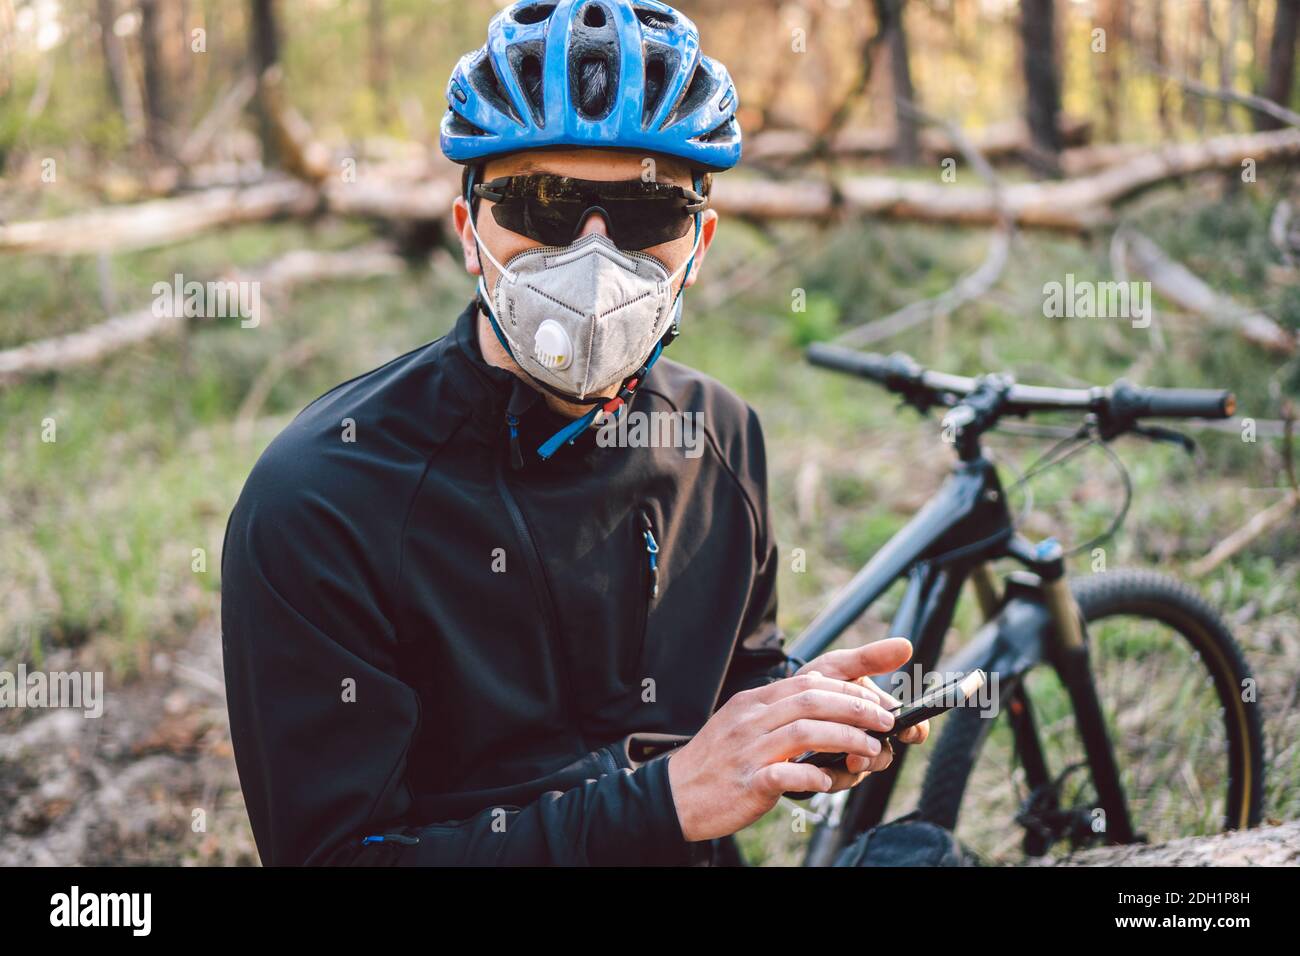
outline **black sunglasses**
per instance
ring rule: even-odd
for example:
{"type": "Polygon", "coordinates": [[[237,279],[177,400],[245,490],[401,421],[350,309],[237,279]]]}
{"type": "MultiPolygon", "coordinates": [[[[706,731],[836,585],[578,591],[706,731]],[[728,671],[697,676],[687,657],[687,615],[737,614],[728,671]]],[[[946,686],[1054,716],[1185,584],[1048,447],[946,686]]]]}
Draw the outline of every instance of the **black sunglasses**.
{"type": "Polygon", "coordinates": [[[502,177],[472,187],[474,195],[493,201],[493,217],[500,226],[549,246],[562,246],[572,243],[589,213],[598,212],[604,217],[612,241],[621,250],[640,250],[682,237],[691,229],[693,215],[708,207],[708,198],[682,186],[640,180],[614,181],[594,181],[549,174],[532,174],[502,177]]]}

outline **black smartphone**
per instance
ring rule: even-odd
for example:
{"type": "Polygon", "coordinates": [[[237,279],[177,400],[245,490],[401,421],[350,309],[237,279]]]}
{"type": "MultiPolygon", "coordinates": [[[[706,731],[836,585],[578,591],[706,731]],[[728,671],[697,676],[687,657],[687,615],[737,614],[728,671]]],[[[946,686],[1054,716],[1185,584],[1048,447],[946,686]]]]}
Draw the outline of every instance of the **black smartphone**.
{"type": "MultiPolygon", "coordinates": [[[[882,740],[896,737],[898,733],[921,722],[941,714],[959,705],[976,693],[986,682],[986,675],[981,669],[975,669],[942,686],[929,691],[916,701],[901,705],[891,711],[895,717],[894,726],[888,731],[867,730],[869,735],[882,740]]],[[[847,755],[841,751],[837,753],[814,751],[809,751],[793,759],[794,763],[806,763],[820,767],[827,767],[844,761],[847,755]]],[[[791,799],[806,799],[812,796],[813,792],[786,793],[791,799]]]]}

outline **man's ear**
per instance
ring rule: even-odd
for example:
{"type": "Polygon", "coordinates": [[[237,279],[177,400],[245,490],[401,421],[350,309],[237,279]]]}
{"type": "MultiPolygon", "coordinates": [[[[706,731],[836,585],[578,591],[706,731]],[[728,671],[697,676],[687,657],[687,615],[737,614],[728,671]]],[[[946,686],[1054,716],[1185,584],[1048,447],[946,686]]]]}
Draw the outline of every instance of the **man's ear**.
{"type": "Polygon", "coordinates": [[[695,255],[695,260],[683,287],[688,288],[694,285],[697,280],[707,252],[714,238],[719,217],[716,211],[712,209],[706,209],[701,214],[701,233],[699,246],[695,255]]]}
{"type": "Polygon", "coordinates": [[[471,226],[470,218],[472,214],[469,204],[463,196],[458,196],[453,203],[452,217],[455,230],[462,246],[464,266],[468,274],[476,276],[481,274],[477,245],[471,226]]]}

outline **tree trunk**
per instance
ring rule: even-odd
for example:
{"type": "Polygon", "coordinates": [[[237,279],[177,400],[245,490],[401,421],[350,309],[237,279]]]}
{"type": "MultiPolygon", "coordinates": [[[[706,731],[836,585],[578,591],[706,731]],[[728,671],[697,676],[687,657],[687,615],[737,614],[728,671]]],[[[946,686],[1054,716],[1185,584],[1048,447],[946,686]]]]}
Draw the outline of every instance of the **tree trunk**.
{"type": "MultiPolygon", "coordinates": [[[[1155,0],[1154,14],[1152,24],[1152,45],[1151,56],[1158,72],[1163,73],[1166,66],[1165,28],[1166,24],[1164,0],[1155,0]]],[[[1165,139],[1173,139],[1173,133],[1168,96],[1168,84],[1161,79],[1157,79],[1157,112],[1162,134],[1165,139]]]]}
{"type": "Polygon", "coordinates": [[[1024,76],[1027,92],[1027,118],[1032,140],[1034,156],[1030,157],[1031,163],[1047,174],[1058,174],[1058,156],[1061,146],[1057,120],[1060,109],[1060,89],[1055,47],[1054,0],[1021,0],[1021,32],[1024,76]]]}
{"type": "Polygon", "coordinates": [[[368,35],[368,76],[370,88],[375,100],[377,117],[384,123],[389,119],[388,98],[388,58],[384,0],[369,0],[367,23],[368,35]]]}
{"type": "Polygon", "coordinates": [[[255,75],[258,81],[258,91],[256,103],[260,137],[263,149],[263,162],[269,166],[276,165],[280,157],[278,133],[271,106],[267,100],[272,94],[268,88],[267,73],[278,66],[280,41],[274,0],[250,0],[250,23],[249,27],[250,55],[255,75]]]}
{"type": "Polygon", "coordinates": [[[917,120],[914,114],[903,106],[902,102],[914,102],[915,93],[911,75],[907,37],[904,24],[905,0],[876,0],[876,10],[881,29],[886,35],[889,53],[896,135],[893,150],[893,161],[905,165],[916,165],[921,156],[917,120]]]}
{"type": "Polygon", "coordinates": [[[146,123],[146,136],[151,151],[157,159],[167,159],[170,155],[171,120],[170,101],[168,93],[168,79],[163,61],[162,26],[162,0],[140,0],[139,7],[141,15],[141,47],[144,66],[144,100],[146,123]]]}
{"type": "MultiPolygon", "coordinates": [[[[1300,20],[1300,0],[1277,0],[1277,5],[1269,56],[1268,76],[1263,96],[1284,106],[1289,106],[1295,77],[1295,62],[1297,39],[1297,25],[1300,20]]],[[[1258,129],[1275,129],[1283,125],[1277,118],[1257,113],[1256,125],[1258,129]]]]}
{"type": "Polygon", "coordinates": [[[1106,0],[1101,7],[1099,19],[1101,28],[1105,31],[1105,52],[1092,54],[1096,66],[1102,112],[1102,139],[1117,143],[1122,137],[1119,121],[1121,110],[1119,61],[1123,28],[1120,0],[1106,0]]]}
{"type": "Polygon", "coordinates": [[[97,15],[100,29],[101,49],[111,93],[124,118],[130,143],[134,145],[143,137],[145,124],[139,89],[132,75],[124,46],[114,30],[118,14],[116,0],[97,0],[97,15]]]}
{"type": "MultiPolygon", "coordinates": [[[[1220,50],[1220,86],[1224,89],[1231,89],[1235,86],[1236,70],[1235,48],[1239,38],[1242,15],[1242,0],[1233,0],[1227,12],[1227,37],[1220,50]]],[[[1221,105],[1220,119],[1225,128],[1232,130],[1237,128],[1236,114],[1231,103],[1225,100],[1221,105]]]]}

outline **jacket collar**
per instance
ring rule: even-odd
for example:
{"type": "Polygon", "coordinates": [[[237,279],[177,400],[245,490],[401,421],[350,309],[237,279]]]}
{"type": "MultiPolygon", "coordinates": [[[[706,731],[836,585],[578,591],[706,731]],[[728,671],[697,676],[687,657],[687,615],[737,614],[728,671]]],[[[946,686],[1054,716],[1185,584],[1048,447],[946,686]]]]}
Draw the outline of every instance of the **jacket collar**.
{"type": "MultiPolygon", "coordinates": [[[[526,470],[537,467],[560,471],[600,450],[596,440],[597,428],[588,428],[572,442],[572,447],[561,448],[549,461],[541,461],[536,452],[541,444],[573,420],[551,410],[541,393],[512,372],[489,364],[483,357],[479,342],[478,302],[475,298],[460,315],[450,334],[455,346],[471,369],[465,397],[471,405],[471,415],[477,427],[490,440],[507,441],[505,427],[507,413],[518,418],[521,447],[526,470]]],[[[629,411],[641,392],[635,392],[625,412],[629,411]]]]}

